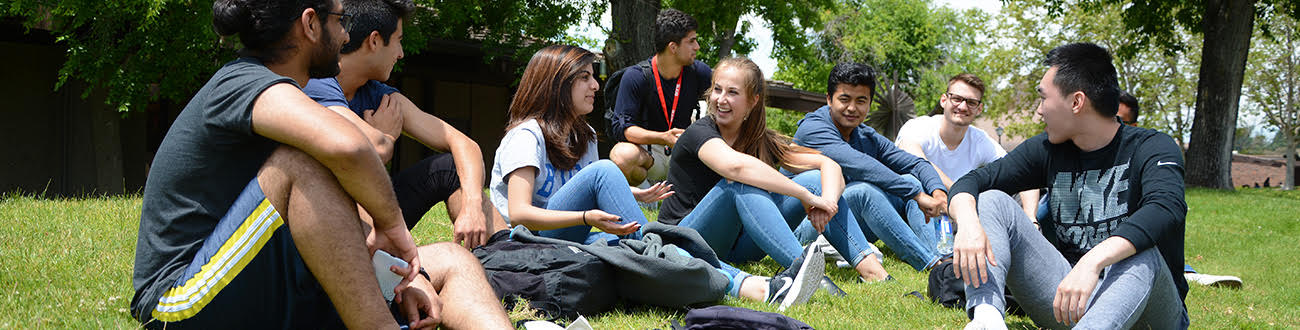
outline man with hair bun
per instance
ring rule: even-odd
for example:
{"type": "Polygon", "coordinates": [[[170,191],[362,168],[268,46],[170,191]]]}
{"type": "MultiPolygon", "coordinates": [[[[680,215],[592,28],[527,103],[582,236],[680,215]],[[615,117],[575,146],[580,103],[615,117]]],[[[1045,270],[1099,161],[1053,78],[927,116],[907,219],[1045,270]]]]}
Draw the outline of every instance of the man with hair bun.
{"type": "Polygon", "coordinates": [[[339,48],[350,39],[345,32],[352,18],[337,0],[217,0],[213,6],[213,24],[220,36],[238,35],[243,47],[240,58],[227,63],[197,92],[172,125],[157,152],[145,186],[135,257],[131,314],[147,328],[189,327],[204,328],[398,328],[393,314],[410,321],[402,323],[412,328],[455,327],[510,327],[501,306],[487,284],[476,258],[450,242],[417,248],[406,226],[381,159],[364,134],[347,120],[312,101],[299,89],[310,79],[337,75],[339,48]],[[393,274],[378,274],[381,279],[401,279],[392,288],[396,313],[387,306],[374,268],[371,254],[393,274]],[[358,203],[373,217],[365,221],[358,216],[358,203]],[[383,251],[396,258],[383,259],[376,251],[383,251]]]}

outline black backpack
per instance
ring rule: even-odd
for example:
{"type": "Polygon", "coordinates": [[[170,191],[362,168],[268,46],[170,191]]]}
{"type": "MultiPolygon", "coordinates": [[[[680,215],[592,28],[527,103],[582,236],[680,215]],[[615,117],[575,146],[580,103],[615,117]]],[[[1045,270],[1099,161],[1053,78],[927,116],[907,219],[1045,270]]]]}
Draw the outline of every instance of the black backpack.
{"type": "MultiPolygon", "coordinates": [[[[945,307],[964,310],[966,306],[965,285],[963,281],[957,278],[953,271],[953,264],[951,260],[947,260],[935,266],[930,270],[927,296],[934,302],[945,307]]],[[[1025,315],[1008,288],[1004,290],[1004,296],[1007,315],[1025,315]]]]}
{"type": "Polygon", "coordinates": [[[473,249],[473,253],[482,263],[489,282],[499,299],[504,299],[507,310],[512,309],[517,301],[514,297],[527,299],[531,307],[543,313],[550,319],[573,319],[580,315],[594,315],[611,310],[617,300],[614,278],[610,267],[594,255],[573,247],[549,244],[527,243],[505,240],[509,232],[503,231],[494,236],[488,245],[473,249]]]}
{"type": "Polygon", "coordinates": [[[673,329],[695,330],[704,329],[733,329],[737,330],[760,329],[783,330],[789,329],[796,330],[810,330],[815,329],[802,321],[778,313],[762,312],[745,308],[726,306],[712,306],[707,308],[693,309],[686,314],[684,327],[673,322],[673,329]]]}
{"type": "MultiPolygon", "coordinates": [[[[633,66],[629,66],[618,70],[611,74],[605,82],[605,86],[603,91],[606,109],[604,114],[606,135],[614,142],[621,142],[626,141],[623,132],[619,132],[614,129],[614,123],[618,120],[628,120],[627,118],[621,119],[615,118],[614,111],[621,81],[625,72],[633,66]]],[[[650,62],[647,60],[643,60],[634,65],[641,68],[647,79],[654,79],[650,62]]]]}

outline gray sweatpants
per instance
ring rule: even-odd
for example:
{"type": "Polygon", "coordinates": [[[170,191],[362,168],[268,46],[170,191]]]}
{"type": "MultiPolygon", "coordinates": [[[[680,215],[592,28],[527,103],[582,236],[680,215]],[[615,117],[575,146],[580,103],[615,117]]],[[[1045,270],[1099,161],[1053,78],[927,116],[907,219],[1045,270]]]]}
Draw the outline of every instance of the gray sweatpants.
{"type": "MultiPolygon", "coordinates": [[[[1057,287],[1072,268],[1063,255],[1028,220],[1019,204],[1004,192],[988,191],[980,194],[978,201],[978,214],[997,261],[997,266],[989,265],[989,281],[978,288],[969,285],[965,287],[968,314],[978,304],[990,304],[1005,314],[1004,285],[1011,291],[1021,307],[1038,326],[1050,328],[1068,328],[1054,319],[1053,302],[1057,287]]],[[[1083,329],[1126,329],[1130,328],[1185,329],[1190,324],[1185,309],[1159,251],[1155,247],[1141,251],[1104,269],[1100,279],[1088,303],[1088,308],[1075,328],[1083,329]]]]}

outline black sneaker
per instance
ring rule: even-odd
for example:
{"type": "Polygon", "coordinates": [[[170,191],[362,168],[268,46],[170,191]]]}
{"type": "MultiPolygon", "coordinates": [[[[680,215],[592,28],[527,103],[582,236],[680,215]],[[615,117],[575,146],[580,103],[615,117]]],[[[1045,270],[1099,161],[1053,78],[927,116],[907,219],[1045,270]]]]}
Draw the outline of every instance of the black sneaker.
{"type": "Polygon", "coordinates": [[[827,291],[831,295],[837,297],[843,297],[847,295],[844,291],[827,276],[823,275],[822,279],[820,280],[820,284],[821,288],[827,291]]]}
{"type": "Polygon", "coordinates": [[[768,298],[764,300],[768,303],[778,305],[778,311],[782,311],[790,306],[807,302],[816,291],[819,283],[824,274],[825,261],[824,256],[820,250],[814,247],[805,247],[800,257],[795,260],[791,266],[781,273],[773,277],[769,281],[768,298]]]}

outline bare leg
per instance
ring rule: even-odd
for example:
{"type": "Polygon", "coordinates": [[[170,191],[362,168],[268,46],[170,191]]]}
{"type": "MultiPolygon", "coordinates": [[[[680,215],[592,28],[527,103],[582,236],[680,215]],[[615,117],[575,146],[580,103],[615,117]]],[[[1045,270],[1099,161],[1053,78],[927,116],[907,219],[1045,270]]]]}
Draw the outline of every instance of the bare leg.
{"type": "Polygon", "coordinates": [[[441,319],[444,327],[456,329],[504,329],[513,328],[500,302],[489,285],[478,259],[460,246],[448,241],[420,247],[421,260],[442,303],[442,312],[441,319]]]}
{"type": "Polygon", "coordinates": [[[888,274],[875,254],[869,254],[858,263],[854,268],[865,281],[877,281],[887,279],[888,274]]]}
{"type": "Polygon", "coordinates": [[[616,164],[624,175],[627,181],[630,186],[636,186],[645,180],[649,168],[653,165],[654,159],[646,150],[635,144],[624,142],[619,142],[610,150],[610,160],[616,164]]]}
{"type": "Polygon", "coordinates": [[[738,295],[743,298],[763,302],[767,296],[770,278],[767,277],[752,276],[745,278],[742,282],[738,295]]]}
{"type": "Polygon", "coordinates": [[[394,328],[398,325],[388,312],[370,264],[370,260],[355,202],[347,195],[329,170],[310,156],[293,147],[280,147],[268,159],[259,173],[257,180],[274,208],[282,211],[296,247],[306,264],[331,300],[339,315],[349,328],[394,328]]]}

